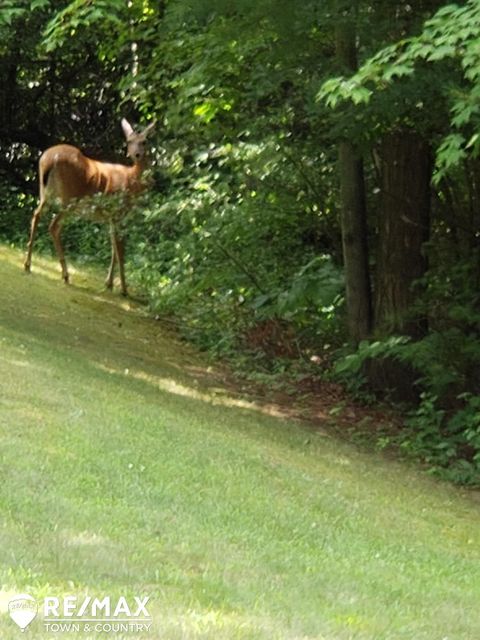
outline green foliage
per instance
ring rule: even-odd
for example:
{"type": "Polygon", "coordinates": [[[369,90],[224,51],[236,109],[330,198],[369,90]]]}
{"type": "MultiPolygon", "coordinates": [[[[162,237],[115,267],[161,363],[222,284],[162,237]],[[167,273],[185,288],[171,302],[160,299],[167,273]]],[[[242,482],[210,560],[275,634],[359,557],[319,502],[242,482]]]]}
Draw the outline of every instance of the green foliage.
{"type": "Polygon", "coordinates": [[[480,404],[480,295],[478,289],[478,251],[470,257],[453,263],[447,262],[434,266],[425,279],[422,296],[417,300],[418,311],[427,316],[430,324],[430,330],[420,341],[401,336],[389,336],[380,340],[362,342],[354,353],[344,354],[336,363],[334,372],[352,391],[361,395],[368,387],[366,372],[370,361],[385,358],[407,365],[416,372],[416,385],[420,398],[418,406],[410,412],[406,430],[400,437],[403,449],[425,461],[434,472],[457,482],[475,484],[480,483],[480,440],[479,436],[480,404]]]}
{"type": "Polygon", "coordinates": [[[27,195],[18,188],[0,182],[0,198],[2,203],[2,207],[0,211],[0,240],[15,243],[20,243],[24,241],[28,227],[29,221],[35,205],[35,201],[33,197],[27,195]]]}
{"type": "MultiPolygon", "coordinates": [[[[18,0],[4,0],[0,9],[0,28],[5,27],[10,28],[15,20],[24,16],[28,10],[28,6],[30,3],[26,1],[22,2],[18,0]]],[[[32,10],[34,10],[35,6],[32,6],[32,10]]]]}
{"type": "Polygon", "coordinates": [[[234,356],[252,327],[270,317],[291,323],[307,342],[322,336],[328,343],[342,335],[341,308],[343,287],[337,266],[339,250],[332,146],[318,146],[313,124],[321,122],[318,113],[309,112],[318,70],[318,53],[314,49],[321,36],[305,24],[295,23],[295,39],[301,33],[305,40],[299,56],[285,47],[282,17],[269,11],[267,5],[240,4],[234,17],[222,12],[212,18],[213,7],[198,7],[186,17],[183,2],[169,4],[162,26],[162,38],[150,41],[148,20],[136,32],[140,42],[149,42],[155,53],[144,58],[139,46],[141,64],[137,77],[125,80],[124,91],[142,110],[163,110],[164,171],[162,196],[151,203],[146,215],[147,231],[141,240],[134,261],[137,282],[147,290],[156,313],[177,313],[184,332],[201,346],[234,356]],[[302,67],[306,74],[300,81],[297,68],[302,67]]]}
{"type": "Polygon", "coordinates": [[[392,357],[399,360],[404,352],[402,347],[410,343],[410,338],[405,336],[391,336],[383,340],[367,341],[362,341],[354,353],[349,353],[335,362],[334,373],[338,376],[347,376],[360,374],[366,362],[372,359],[379,358],[392,357]]]}
{"type": "MultiPolygon", "coordinates": [[[[275,300],[270,297],[271,304],[269,313],[289,321],[293,321],[299,329],[305,329],[306,334],[311,329],[315,331],[314,337],[321,340],[338,342],[343,335],[341,326],[339,322],[344,300],[344,284],[342,271],[332,261],[330,255],[316,256],[292,275],[289,286],[278,293],[275,300]],[[317,318],[312,324],[312,317],[317,318]]],[[[266,293],[262,295],[255,302],[255,308],[259,309],[267,305],[266,293]]]]}
{"type": "Polygon", "coordinates": [[[222,145],[199,152],[195,158],[195,168],[186,168],[174,150],[169,166],[170,181],[167,193],[145,212],[146,233],[141,240],[134,260],[137,282],[149,292],[152,305],[157,313],[174,313],[181,317],[184,332],[202,346],[232,355],[238,352],[239,340],[251,325],[269,318],[279,318],[294,324],[300,333],[310,340],[321,332],[331,340],[341,332],[336,316],[341,307],[343,283],[339,270],[328,256],[314,256],[313,242],[307,254],[305,239],[316,232],[322,215],[304,193],[304,203],[299,203],[291,179],[287,188],[282,189],[277,182],[268,184],[270,176],[276,178],[291,170],[291,164],[266,143],[259,145],[222,145]],[[240,164],[250,175],[250,189],[237,172],[240,164]],[[254,175],[261,170],[264,184],[254,175]]]}
{"type": "Polygon", "coordinates": [[[478,34],[480,27],[480,6],[477,0],[470,0],[463,6],[451,4],[443,7],[430,19],[426,21],[420,35],[405,38],[382,49],[365,62],[354,76],[348,79],[341,77],[331,78],[325,82],[317,95],[317,100],[324,101],[331,107],[336,107],[343,101],[348,100],[357,105],[369,105],[371,119],[377,119],[380,112],[388,122],[388,126],[397,126],[402,122],[422,130],[418,117],[426,106],[430,110],[429,120],[430,134],[439,132],[438,117],[443,121],[449,112],[451,130],[439,141],[436,160],[437,168],[435,179],[437,185],[451,169],[457,166],[469,153],[478,156],[480,149],[480,140],[476,132],[480,123],[478,100],[480,93],[480,54],[478,46],[478,34]],[[384,104],[389,104],[393,113],[388,116],[384,108],[384,104]],[[405,97],[402,105],[396,98],[399,92],[405,97]],[[414,91],[414,102],[409,106],[409,96],[414,91]],[[435,84],[430,83],[435,76],[435,84]],[[432,118],[432,109],[436,115],[432,118]]]}
{"type": "Polygon", "coordinates": [[[464,484],[480,484],[480,397],[477,384],[475,393],[465,392],[452,396],[456,389],[468,386],[468,382],[463,380],[465,372],[472,370],[472,360],[477,371],[480,370],[480,351],[478,337],[470,341],[459,332],[452,338],[452,331],[446,333],[432,332],[420,342],[413,342],[405,337],[391,337],[382,341],[360,344],[357,351],[338,360],[335,367],[335,374],[358,396],[364,398],[367,380],[364,374],[366,363],[379,358],[386,358],[413,366],[417,372],[419,389],[425,389],[420,395],[420,401],[417,407],[408,414],[406,429],[396,438],[402,449],[410,455],[424,461],[432,472],[450,480],[464,484]]]}
{"type": "Polygon", "coordinates": [[[81,39],[86,37],[87,30],[91,37],[93,30],[100,28],[100,32],[108,38],[100,44],[101,55],[105,55],[107,48],[112,46],[111,41],[115,37],[120,38],[124,32],[124,21],[134,16],[134,8],[140,3],[136,2],[126,3],[121,0],[97,0],[93,3],[82,0],[74,0],[63,9],[55,13],[52,18],[46,26],[42,44],[46,52],[51,52],[64,47],[70,38],[81,39]]]}
{"type": "Polygon", "coordinates": [[[407,429],[401,436],[401,446],[409,454],[422,459],[428,464],[431,472],[458,483],[476,485],[480,484],[480,395],[462,394],[457,397],[459,407],[451,416],[442,408],[438,397],[427,393],[423,393],[419,407],[412,412],[406,423],[407,429]]]}

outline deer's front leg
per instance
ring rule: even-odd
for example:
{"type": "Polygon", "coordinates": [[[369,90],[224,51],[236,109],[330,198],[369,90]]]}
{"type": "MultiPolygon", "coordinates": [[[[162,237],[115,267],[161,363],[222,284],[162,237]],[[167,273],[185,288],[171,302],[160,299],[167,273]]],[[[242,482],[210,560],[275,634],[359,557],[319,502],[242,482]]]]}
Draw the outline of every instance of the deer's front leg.
{"type": "Polygon", "coordinates": [[[62,270],[62,277],[66,285],[69,283],[69,276],[64,254],[63,247],[60,238],[61,231],[62,225],[62,220],[64,215],[63,211],[55,216],[50,223],[49,228],[60,263],[62,270]]]}
{"type": "Polygon", "coordinates": [[[121,291],[122,295],[127,296],[128,294],[126,283],[124,267],[125,245],[124,239],[120,236],[115,228],[113,228],[112,236],[112,240],[114,247],[114,253],[115,259],[118,264],[120,280],[121,287],[121,291]]]}

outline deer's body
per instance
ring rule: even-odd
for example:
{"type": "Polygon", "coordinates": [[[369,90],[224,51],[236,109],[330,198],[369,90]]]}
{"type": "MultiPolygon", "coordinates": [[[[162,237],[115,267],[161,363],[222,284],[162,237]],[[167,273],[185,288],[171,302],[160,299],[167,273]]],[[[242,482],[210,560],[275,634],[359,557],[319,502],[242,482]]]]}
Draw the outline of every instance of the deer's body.
{"type": "MultiPolygon", "coordinates": [[[[129,166],[102,162],[88,158],[78,148],[66,144],[62,144],[51,147],[42,154],[39,163],[40,197],[39,204],[32,217],[30,234],[24,266],[26,271],[30,272],[33,244],[39,219],[43,211],[47,205],[55,200],[66,206],[70,201],[99,193],[112,194],[118,192],[137,193],[142,190],[141,175],[145,166],[145,143],[147,134],[152,125],[142,133],[135,133],[129,123],[124,119],[121,124],[127,140],[129,157],[133,160],[133,165],[129,166]]],[[[122,294],[126,295],[127,291],[124,272],[124,242],[118,231],[114,220],[110,219],[112,250],[111,262],[106,282],[107,288],[112,288],[114,275],[115,264],[118,263],[122,294]]],[[[66,284],[70,281],[60,236],[65,211],[60,211],[52,220],[49,227],[62,269],[62,276],[66,284]]],[[[122,211],[115,219],[121,218],[122,211]]]]}
{"type": "Polygon", "coordinates": [[[130,166],[100,162],[86,157],[79,149],[70,145],[62,144],[47,149],[40,158],[39,165],[40,189],[41,189],[40,198],[42,198],[42,188],[46,188],[50,191],[48,195],[59,199],[64,204],[68,204],[69,200],[99,193],[113,193],[119,191],[140,191],[140,178],[143,167],[138,164],[130,166]]]}

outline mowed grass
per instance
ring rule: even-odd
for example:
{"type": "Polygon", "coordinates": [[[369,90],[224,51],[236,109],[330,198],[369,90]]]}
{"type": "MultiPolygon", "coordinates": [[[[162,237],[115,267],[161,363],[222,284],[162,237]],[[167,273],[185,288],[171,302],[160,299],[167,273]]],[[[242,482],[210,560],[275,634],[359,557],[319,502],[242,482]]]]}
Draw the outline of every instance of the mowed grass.
{"type": "MultiPolygon", "coordinates": [[[[10,596],[26,592],[39,599],[45,596],[149,596],[154,628],[147,634],[101,636],[178,639],[473,640],[480,637],[480,523],[478,495],[436,482],[415,469],[356,449],[295,422],[268,415],[267,410],[222,389],[220,376],[208,371],[204,361],[143,313],[137,305],[101,291],[102,273],[73,272],[73,286],[62,285],[55,262],[36,257],[31,277],[22,274],[20,252],[0,247],[0,639],[17,639],[21,633],[5,612],[10,596]]],[[[40,615],[24,633],[31,638],[71,637],[78,634],[47,634],[40,615]]]]}

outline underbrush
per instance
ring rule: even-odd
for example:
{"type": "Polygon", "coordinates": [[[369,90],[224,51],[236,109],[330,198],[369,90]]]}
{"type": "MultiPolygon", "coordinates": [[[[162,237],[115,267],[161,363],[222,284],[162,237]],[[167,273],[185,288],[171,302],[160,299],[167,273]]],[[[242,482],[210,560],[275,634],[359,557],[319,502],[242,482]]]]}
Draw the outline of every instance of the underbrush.
{"type": "MultiPolygon", "coordinates": [[[[390,369],[397,367],[398,372],[408,371],[417,400],[404,405],[405,427],[395,438],[395,442],[406,455],[425,461],[432,473],[461,484],[480,485],[480,297],[478,286],[478,255],[473,260],[435,266],[425,278],[424,291],[416,310],[428,318],[429,331],[422,339],[413,340],[406,336],[391,336],[361,343],[355,352],[344,353],[336,360],[335,373],[353,394],[360,396],[369,388],[368,373],[374,363],[388,363],[390,369]]],[[[390,390],[386,385],[383,391],[387,398],[390,390]]]]}
{"type": "Polygon", "coordinates": [[[176,319],[181,334],[200,348],[229,361],[232,366],[244,374],[255,371],[274,372],[290,361],[321,359],[344,342],[343,315],[344,311],[343,278],[341,269],[328,253],[316,254],[312,246],[307,254],[301,242],[304,221],[292,211],[250,202],[243,206],[225,206],[219,214],[206,208],[195,213],[186,208],[180,212],[172,210],[159,201],[157,210],[150,211],[150,232],[146,238],[139,239],[133,261],[133,278],[137,286],[148,293],[151,308],[155,314],[176,319]]]}

